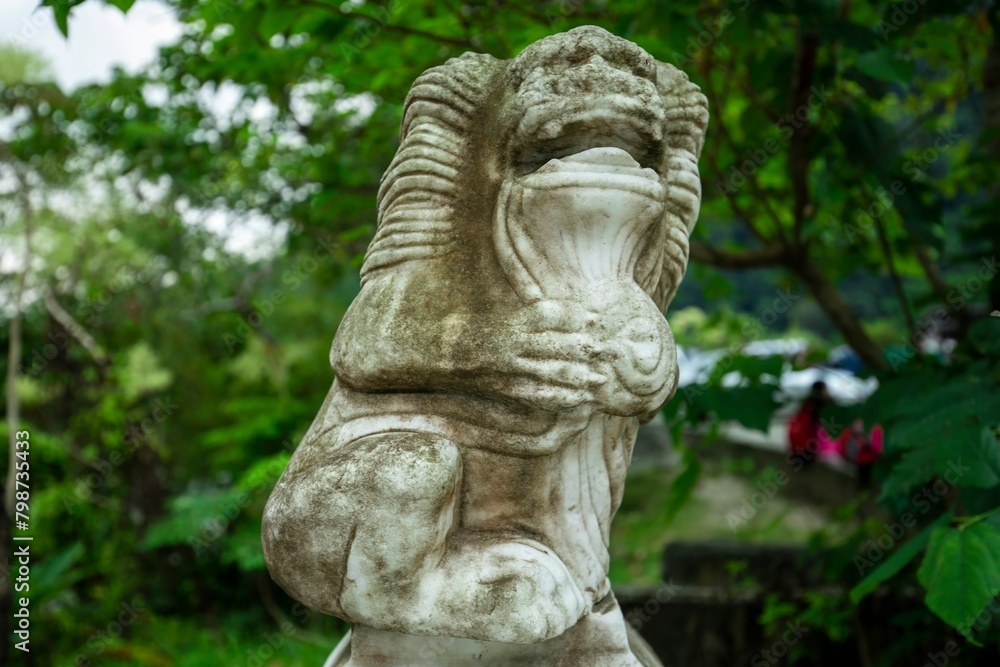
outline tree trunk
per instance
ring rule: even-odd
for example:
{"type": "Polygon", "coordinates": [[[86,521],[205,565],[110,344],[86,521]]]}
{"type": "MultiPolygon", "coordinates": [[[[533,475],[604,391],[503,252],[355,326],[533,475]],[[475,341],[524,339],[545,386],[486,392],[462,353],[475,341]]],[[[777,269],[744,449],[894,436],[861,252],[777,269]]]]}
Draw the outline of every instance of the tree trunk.
{"type": "Polygon", "coordinates": [[[30,202],[30,195],[26,178],[14,167],[14,174],[20,186],[19,196],[23,214],[25,249],[23,260],[24,266],[18,279],[13,315],[11,319],[6,384],[6,413],[9,435],[8,440],[7,469],[3,490],[3,511],[0,515],[0,562],[4,567],[0,579],[0,665],[9,664],[10,650],[12,599],[13,584],[10,574],[13,524],[15,512],[16,449],[17,433],[20,426],[20,403],[17,385],[20,372],[22,349],[23,301],[33,254],[32,249],[33,213],[30,202]]]}
{"type": "Polygon", "coordinates": [[[843,336],[846,342],[869,368],[880,370],[888,369],[888,365],[879,346],[868,336],[850,305],[843,299],[834,284],[825,276],[820,268],[812,259],[807,257],[792,264],[788,267],[801,280],[820,306],[843,336]]]}
{"type": "Polygon", "coordinates": [[[886,265],[910,335],[915,335],[917,331],[917,326],[901,279],[896,267],[891,243],[881,219],[876,217],[875,225],[879,242],[886,261],[886,265]]]}
{"type": "Polygon", "coordinates": [[[841,333],[846,341],[869,367],[880,370],[889,368],[881,349],[866,333],[852,308],[841,296],[835,285],[824,275],[821,269],[808,255],[808,248],[801,249],[802,257],[794,257],[786,246],[778,244],[763,248],[736,252],[719,250],[705,243],[692,243],[690,257],[692,261],[717,268],[734,269],[745,269],[761,267],[785,267],[797,276],[817,301],[832,323],[841,333]]]}
{"type": "MultiPolygon", "coordinates": [[[[984,129],[988,142],[987,151],[994,160],[1000,159],[1000,8],[995,4],[991,11],[990,20],[993,31],[993,37],[984,66],[983,83],[984,129]]],[[[988,297],[991,309],[1000,309],[1000,280],[995,275],[991,281],[988,297]]],[[[995,182],[989,193],[995,206],[1000,199],[1000,183],[995,182]]],[[[1000,240],[994,235],[991,249],[995,255],[1000,249],[1000,240]]]]}

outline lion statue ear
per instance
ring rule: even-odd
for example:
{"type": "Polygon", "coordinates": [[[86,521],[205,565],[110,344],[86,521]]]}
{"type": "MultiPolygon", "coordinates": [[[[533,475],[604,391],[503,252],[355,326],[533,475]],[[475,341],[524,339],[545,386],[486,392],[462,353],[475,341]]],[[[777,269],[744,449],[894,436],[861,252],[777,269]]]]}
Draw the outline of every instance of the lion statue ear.
{"type": "Polygon", "coordinates": [[[686,270],[689,251],[689,236],[698,217],[701,194],[698,160],[702,149],[709,118],[707,99],[684,72],[667,63],[657,62],[657,88],[665,105],[664,152],[660,170],[667,189],[666,216],[673,216],[665,226],[662,253],[649,253],[650,257],[659,259],[659,266],[647,268],[649,277],[655,280],[651,295],[660,310],[665,311],[676,291],[686,270]]]}

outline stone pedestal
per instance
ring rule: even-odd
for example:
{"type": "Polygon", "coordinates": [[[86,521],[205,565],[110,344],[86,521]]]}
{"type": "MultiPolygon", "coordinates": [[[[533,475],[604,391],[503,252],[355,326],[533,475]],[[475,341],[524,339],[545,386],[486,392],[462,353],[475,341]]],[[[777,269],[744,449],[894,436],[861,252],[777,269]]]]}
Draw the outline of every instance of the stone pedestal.
{"type": "Polygon", "coordinates": [[[618,666],[656,666],[661,665],[644,640],[625,623],[616,601],[610,596],[579,622],[561,635],[534,645],[514,645],[457,638],[419,636],[376,630],[360,626],[347,635],[328,660],[326,667],[404,667],[417,664],[447,667],[473,664],[489,667],[540,666],[554,664],[549,656],[572,655],[583,661],[575,664],[618,666]]]}

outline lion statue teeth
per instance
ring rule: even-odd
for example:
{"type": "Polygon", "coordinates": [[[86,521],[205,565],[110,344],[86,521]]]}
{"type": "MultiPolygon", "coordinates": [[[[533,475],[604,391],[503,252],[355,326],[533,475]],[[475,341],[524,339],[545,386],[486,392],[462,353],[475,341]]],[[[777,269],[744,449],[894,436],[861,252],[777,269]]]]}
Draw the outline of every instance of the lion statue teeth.
{"type": "Polygon", "coordinates": [[[362,288],[338,329],[330,355],[337,379],[267,504],[262,540],[270,574],[289,594],[311,607],[347,619],[354,628],[329,661],[329,665],[660,665],[624,620],[607,580],[609,524],[618,506],[638,424],[658,411],[677,386],[676,353],[663,312],[681,281],[701,196],[697,166],[708,118],[706,99],[682,72],[598,27],[587,26],[541,40],[510,61],[469,53],[423,73],[405,101],[399,150],[384,175],[378,194],[378,228],[362,266],[362,288]]]}

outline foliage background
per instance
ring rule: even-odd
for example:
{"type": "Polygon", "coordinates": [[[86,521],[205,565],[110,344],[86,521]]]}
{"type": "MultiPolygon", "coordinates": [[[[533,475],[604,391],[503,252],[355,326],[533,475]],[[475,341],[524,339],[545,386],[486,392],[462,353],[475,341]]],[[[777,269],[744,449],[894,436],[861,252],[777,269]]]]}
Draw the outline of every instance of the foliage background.
{"type": "MultiPolygon", "coordinates": [[[[508,58],[541,37],[582,24],[598,24],[686,70],[709,96],[712,118],[702,165],[704,200],[688,278],[674,305],[681,342],[738,350],[746,343],[804,331],[819,350],[847,341],[883,383],[872,402],[848,411],[886,422],[889,434],[882,513],[868,520],[846,513],[841,530],[814,536],[830,559],[826,576],[851,588],[859,584],[850,557],[918,492],[960,458],[976,467],[916,529],[913,543],[867,581],[929,591],[914,628],[944,621],[968,642],[959,662],[996,645],[996,631],[970,621],[1000,590],[1000,563],[998,393],[1000,281],[996,280],[1000,81],[1000,16],[995,2],[702,1],[498,0],[348,0],[167,0],[185,27],[183,36],[137,76],[119,70],[110,84],[60,91],[32,52],[7,45],[0,54],[0,194],[5,388],[9,466],[18,465],[12,430],[31,432],[32,613],[38,638],[30,655],[4,656],[41,665],[318,665],[345,627],[296,605],[269,581],[259,550],[259,521],[265,498],[329,387],[328,345],[358,286],[357,269],[374,227],[374,198],[379,178],[395,151],[402,99],[417,73],[470,49],[508,58]],[[949,366],[915,352],[919,343],[940,323],[960,342],[949,366]],[[772,306],[781,294],[794,295],[797,306],[777,316],[772,306]]],[[[699,400],[675,400],[666,410],[677,429],[707,416],[755,424],[774,406],[766,368],[743,367],[751,386],[726,387],[718,371],[699,400]]],[[[650,487],[656,502],[628,501],[624,543],[645,544],[671,522],[699,479],[696,457],[686,454],[681,472],[650,487]]],[[[45,1],[63,32],[72,30],[74,0],[45,1]]],[[[859,590],[833,602],[846,611],[866,602],[859,590]]],[[[5,521],[0,548],[8,549],[10,525],[5,521]]],[[[133,0],[106,0],[126,12],[133,0]]]]}

